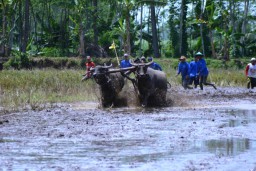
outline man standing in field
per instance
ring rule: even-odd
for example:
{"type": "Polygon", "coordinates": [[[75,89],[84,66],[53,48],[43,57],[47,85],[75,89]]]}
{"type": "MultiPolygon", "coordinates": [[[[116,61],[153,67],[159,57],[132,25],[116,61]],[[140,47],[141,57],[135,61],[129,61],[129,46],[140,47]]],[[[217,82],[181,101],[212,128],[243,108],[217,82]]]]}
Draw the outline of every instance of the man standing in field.
{"type": "Polygon", "coordinates": [[[198,70],[198,58],[196,57],[195,56],[195,60],[190,62],[190,63],[189,78],[190,76],[189,85],[195,84],[194,85],[194,86],[196,89],[198,84],[199,85],[198,70]]]}
{"type": "Polygon", "coordinates": [[[188,89],[192,89],[192,88],[188,86],[189,78],[189,68],[190,68],[188,63],[186,62],[186,58],[185,56],[181,56],[179,60],[180,60],[179,64],[178,65],[178,70],[176,75],[177,77],[180,73],[182,77],[182,85],[184,88],[185,89],[190,88],[188,89]]]}
{"type": "Polygon", "coordinates": [[[91,74],[90,69],[95,67],[95,63],[92,61],[90,56],[88,56],[86,57],[87,61],[85,64],[86,68],[86,72],[83,78],[82,77],[82,81],[84,81],[90,78],[91,78],[91,74]]]}
{"type": "Polygon", "coordinates": [[[196,58],[198,58],[198,68],[199,84],[202,91],[203,89],[203,84],[205,85],[209,85],[213,87],[215,89],[217,89],[215,85],[211,83],[207,82],[206,83],[207,79],[209,73],[206,63],[205,59],[203,59],[203,54],[201,52],[197,52],[195,55],[196,58]]]}
{"type": "Polygon", "coordinates": [[[245,71],[245,73],[248,79],[247,86],[248,90],[249,88],[253,89],[256,85],[256,67],[255,63],[256,65],[256,60],[255,58],[251,58],[251,62],[248,64],[247,65],[245,71]]]}

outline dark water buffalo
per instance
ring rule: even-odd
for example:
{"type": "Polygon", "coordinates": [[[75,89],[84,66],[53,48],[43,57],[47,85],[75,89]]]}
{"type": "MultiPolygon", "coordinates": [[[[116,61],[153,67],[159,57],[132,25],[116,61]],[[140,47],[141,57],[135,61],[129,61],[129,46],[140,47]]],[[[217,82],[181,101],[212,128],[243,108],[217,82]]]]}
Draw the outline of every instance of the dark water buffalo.
{"type": "Polygon", "coordinates": [[[135,74],[136,80],[136,84],[139,92],[139,96],[141,104],[143,107],[148,106],[165,106],[166,104],[167,82],[168,84],[166,74],[162,71],[155,70],[149,67],[152,63],[154,61],[147,63],[132,63],[132,65],[131,69],[135,74]]]}
{"type": "Polygon", "coordinates": [[[103,107],[109,107],[115,105],[115,103],[117,99],[118,94],[120,93],[124,85],[124,78],[119,71],[120,70],[109,69],[113,66],[111,65],[109,66],[97,66],[91,70],[93,77],[100,88],[101,98],[101,103],[103,107]]]}

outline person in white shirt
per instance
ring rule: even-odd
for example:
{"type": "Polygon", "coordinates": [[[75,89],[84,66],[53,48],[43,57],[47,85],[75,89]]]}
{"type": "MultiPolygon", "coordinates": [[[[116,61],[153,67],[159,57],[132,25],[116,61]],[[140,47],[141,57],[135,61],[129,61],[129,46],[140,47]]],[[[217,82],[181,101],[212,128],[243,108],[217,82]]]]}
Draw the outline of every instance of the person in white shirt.
{"type": "Polygon", "coordinates": [[[247,65],[245,70],[245,74],[247,77],[248,78],[247,87],[249,89],[251,88],[252,90],[255,86],[256,88],[256,67],[255,63],[256,65],[256,60],[255,58],[251,58],[251,62],[248,64],[247,65]]]}

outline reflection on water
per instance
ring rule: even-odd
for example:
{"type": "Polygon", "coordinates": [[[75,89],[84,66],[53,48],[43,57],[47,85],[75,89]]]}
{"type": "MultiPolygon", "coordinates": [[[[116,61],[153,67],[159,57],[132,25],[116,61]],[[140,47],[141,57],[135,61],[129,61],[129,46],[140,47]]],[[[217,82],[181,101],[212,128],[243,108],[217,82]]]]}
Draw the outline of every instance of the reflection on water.
{"type": "Polygon", "coordinates": [[[208,151],[217,154],[221,154],[227,156],[231,156],[239,154],[245,151],[250,149],[252,144],[249,139],[225,139],[223,140],[209,140],[204,142],[205,146],[206,146],[208,151]]]}
{"type": "MultiPolygon", "coordinates": [[[[226,113],[231,115],[233,118],[230,119],[225,121],[227,124],[224,125],[224,127],[230,127],[247,126],[249,124],[256,123],[256,110],[252,110],[236,109],[226,109],[228,110],[223,110],[222,113],[226,113]]],[[[239,107],[238,105],[237,107],[239,107]]]]}
{"type": "MultiPolygon", "coordinates": [[[[18,143],[12,142],[12,148],[8,153],[0,152],[1,157],[5,156],[5,158],[15,158],[16,164],[13,165],[14,171],[16,168],[23,169],[27,168],[29,162],[29,169],[38,168],[38,166],[45,167],[50,164],[63,166],[65,168],[69,167],[68,164],[71,163],[85,167],[91,167],[99,164],[103,167],[113,167],[118,168],[121,166],[127,166],[132,163],[134,166],[139,167],[151,162],[159,162],[163,160],[170,160],[174,158],[184,158],[181,160],[192,160],[191,156],[196,155],[206,156],[210,155],[223,156],[235,156],[250,151],[256,153],[256,142],[249,139],[232,139],[208,140],[205,141],[183,142],[188,145],[181,147],[182,144],[178,145],[173,148],[166,146],[167,142],[160,144],[156,141],[146,141],[143,139],[125,139],[105,141],[81,141],[57,140],[45,143],[40,141],[30,142],[22,146],[18,143]]],[[[8,140],[4,142],[8,147],[8,140]]]]}

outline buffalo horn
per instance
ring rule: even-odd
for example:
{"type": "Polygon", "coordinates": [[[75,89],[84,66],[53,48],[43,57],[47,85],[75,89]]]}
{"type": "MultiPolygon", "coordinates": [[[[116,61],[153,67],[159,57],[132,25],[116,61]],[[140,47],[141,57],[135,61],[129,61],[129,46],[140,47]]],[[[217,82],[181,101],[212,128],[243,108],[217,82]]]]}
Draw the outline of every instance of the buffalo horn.
{"type": "Polygon", "coordinates": [[[106,72],[108,73],[112,73],[121,72],[133,70],[135,67],[133,66],[131,67],[124,68],[116,69],[112,69],[106,72]]]}
{"type": "Polygon", "coordinates": [[[112,62],[111,64],[107,66],[108,65],[104,65],[103,68],[107,69],[112,67],[112,62]]]}
{"type": "Polygon", "coordinates": [[[151,61],[147,63],[135,63],[131,60],[130,62],[132,66],[148,66],[152,64],[154,62],[152,61],[151,61]]]}

